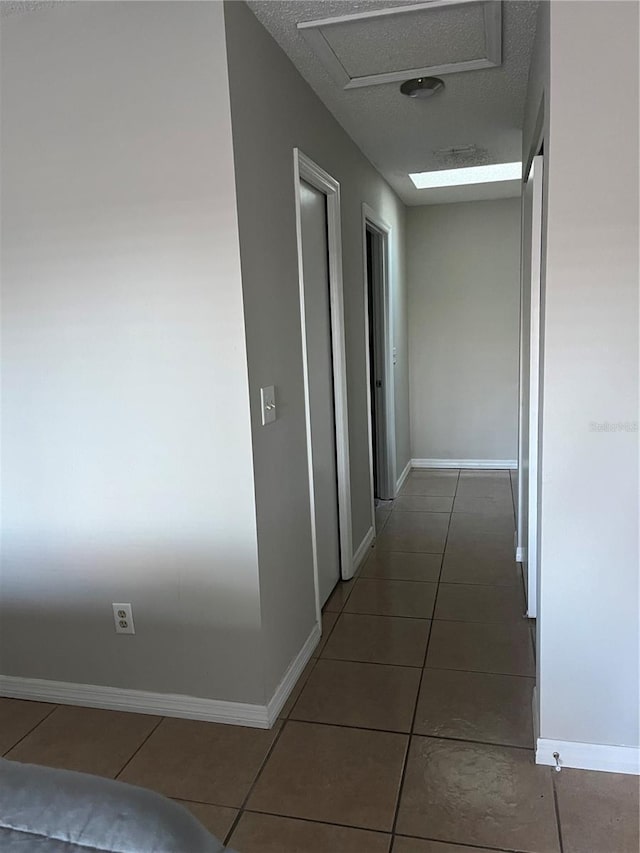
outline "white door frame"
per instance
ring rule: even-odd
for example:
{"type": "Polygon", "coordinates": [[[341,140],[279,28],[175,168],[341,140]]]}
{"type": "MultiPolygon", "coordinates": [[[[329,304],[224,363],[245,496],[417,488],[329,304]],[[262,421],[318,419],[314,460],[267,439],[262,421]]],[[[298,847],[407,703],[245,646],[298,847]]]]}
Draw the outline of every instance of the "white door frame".
{"type": "MultiPolygon", "coordinates": [[[[540,493],[540,441],[542,338],[542,206],[544,155],[536,155],[531,161],[527,174],[523,175],[522,214],[523,229],[528,226],[531,230],[530,240],[526,240],[523,230],[522,251],[529,244],[528,266],[530,277],[527,288],[522,287],[522,294],[528,293],[529,299],[521,308],[521,317],[528,313],[529,324],[528,351],[528,382],[525,388],[523,368],[521,363],[519,466],[518,513],[518,550],[517,557],[526,570],[527,614],[529,618],[537,618],[537,592],[539,565],[539,515],[540,493]],[[533,181],[531,188],[531,206],[530,223],[524,217],[528,182],[533,181]],[[526,448],[522,437],[525,416],[528,438],[526,448]],[[521,475],[526,463],[528,473],[526,486],[521,475]]],[[[523,276],[525,268],[525,259],[523,254],[523,276]]]]}
{"type": "Polygon", "coordinates": [[[300,181],[303,180],[325,195],[327,202],[327,221],[329,285],[336,447],[337,486],[341,575],[344,580],[353,577],[352,529],[346,363],[340,204],[340,184],[297,148],[293,149],[298,267],[306,430],[312,543],[317,620],[321,621],[319,588],[312,447],[309,378],[306,330],[305,297],[302,248],[300,181]]]}
{"type": "Polygon", "coordinates": [[[533,184],[531,263],[530,365],[529,378],[529,449],[527,563],[527,614],[531,619],[537,616],[537,583],[539,556],[538,540],[539,534],[540,422],[541,376],[541,350],[542,344],[541,311],[542,301],[541,278],[542,244],[542,203],[544,155],[538,155],[533,159],[527,180],[531,179],[531,169],[533,184]]]}
{"type": "Polygon", "coordinates": [[[377,473],[382,475],[385,493],[391,499],[396,498],[396,455],[394,361],[392,339],[392,310],[390,280],[391,258],[391,238],[392,228],[368,204],[362,203],[362,220],[364,303],[366,360],[370,484],[372,515],[372,526],[375,531],[375,502],[373,472],[373,440],[371,386],[371,375],[369,327],[370,310],[368,294],[366,232],[368,227],[378,233],[382,238],[383,255],[382,264],[382,319],[383,332],[384,360],[384,369],[383,384],[385,395],[385,420],[383,457],[385,462],[383,470],[377,473]]]}
{"type": "Polygon", "coordinates": [[[519,339],[519,380],[518,384],[519,394],[518,421],[518,457],[517,464],[518,476],[517,487],[516,537],[515,560],[526,567],[526,532],[527,520],[525,516],[525,497],[527,493],[524,484],[523,473],[528,462],[528,447],[525,447],[525,427],[528,423],[528,418],[525,414],[525,409],[528,402],[528,384],[525,380],[525,369],[530,365],[526,346],[528,346],[529,336],[525,334],[525,321],[527,309],[525,278],[525,229],[527,225],[525,215],[525,195],[526,177],[523,173],[521,201],[521,242],[519,339]]]}

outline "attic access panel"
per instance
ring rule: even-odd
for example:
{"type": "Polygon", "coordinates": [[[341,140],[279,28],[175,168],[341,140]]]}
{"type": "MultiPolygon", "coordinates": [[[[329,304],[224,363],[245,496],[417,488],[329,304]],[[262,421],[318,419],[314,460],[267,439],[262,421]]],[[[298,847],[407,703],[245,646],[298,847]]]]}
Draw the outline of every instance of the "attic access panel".
{"type": "Polygon", "coordinates": [[[345,90],[402,81],[415,77],[461,72],[500,66],[502,61],[502,0],[431,0],[426,2],[297,23],[297,27],[334,78],[345,90]]]}

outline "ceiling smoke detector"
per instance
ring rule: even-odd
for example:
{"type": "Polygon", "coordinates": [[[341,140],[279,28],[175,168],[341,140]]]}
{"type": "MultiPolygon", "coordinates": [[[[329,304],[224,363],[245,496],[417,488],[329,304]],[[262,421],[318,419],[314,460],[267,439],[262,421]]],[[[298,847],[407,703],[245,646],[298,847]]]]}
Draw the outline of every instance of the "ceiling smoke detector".
{"type": "Polygon", "coordinates": [[[405,81],[401,84],[400,89],[401,93],[409,97],[414,98],[426,99],[444,89],[444,82],[440,78],[434,77],[420,77],[405,81]]]}

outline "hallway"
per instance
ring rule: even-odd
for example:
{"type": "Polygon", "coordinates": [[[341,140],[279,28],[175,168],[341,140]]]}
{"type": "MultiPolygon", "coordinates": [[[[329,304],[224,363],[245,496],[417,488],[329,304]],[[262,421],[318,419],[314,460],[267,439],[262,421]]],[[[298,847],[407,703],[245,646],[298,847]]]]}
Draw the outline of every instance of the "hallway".
{"type": "Polygon", "coordinates": [[[513,521],[512,485],[508,471],[412,471],[395,503],[378,508],[378,541],[355,581],[338,585],[324,611],[324,637],[272,731],[0,698],[0,750],[7,758],[85,771],[149,787],[184,803],[206,826],[240,853],[389,853],[480,853],[492,850],[543,853],[638,853],[638,778],[564,769],[560,774],[534,764],[531,710],[534,664],[531,630],[523,617],[523,586],[512,557],[513,521]]]}
{"type": "MultiPolygon", "coordinates": [[[[559,851],[551,773],[533,765],[532,697],[534,668],[532,633],[524,613],[523,583],[513,558],[514,510],[512,485],[509,471],[412,470],[397,499],[377,507],[377,542],[354,582],[339,585],[325,608],[325,643],[288,720],[365,729],[367,734],[343,734],[345,743],[331,760],[342,765],[340,776],[369,790],[368,825],[403,835],[510,850],[559,851]],[[362,749],[360,757],[350,765],[347,752],[362,749]],[[411,735],[407,761],[403,764],[407,732],[411,735]]],[[[450,849],[398,837],[393,851],[428,853],[450,849]]],[[[349,824],[350,799],[345,788],[335,802],[332,821],[349,824]]],[[[305,817],[319,817],[319,789],[305,817]]],[[[328,756],[332,739],[327,731],[321,751],[328,756]]],[[[309,790],[318,774],[314,767],[304,788],[309,790]]],[[[295,766],[295,774],[301,773],[308,757],[295,766]]]]}

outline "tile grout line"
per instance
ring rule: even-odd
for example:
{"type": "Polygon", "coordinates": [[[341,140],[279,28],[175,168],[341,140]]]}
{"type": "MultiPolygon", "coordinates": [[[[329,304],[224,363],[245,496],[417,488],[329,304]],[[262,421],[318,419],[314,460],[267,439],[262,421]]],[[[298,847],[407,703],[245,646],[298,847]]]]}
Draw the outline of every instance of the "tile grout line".
{"type": "Polygon", "coordinates": [[[427,670],[454,672],[466,673],[482,675],[497,676],[509,678],[517,678],[526,679],[530,681],[535,681],[535,675],[518,674],[483,670],[474,670],[456,669],[449,667],[445,667],[425,666],[424,669],[427,670]]]}
{"type": "Polygon", "coordinates": [[[374,541],[381,535],[393,511],[392,507],[388,512],[381,525],[379,530],[377,524],[377,517],[376,522],[374,526],[375,528],[375,534],[374,541]]]}
{"type": "Polygon", "coordinates": [[[156,724],[152,728],[148,734],[139,745],[132,753],[118,772],[113,778],[113,779],[117,780],[122,773],[133,759],[147,742],[166,718],[161,716],[156,724]]]}
{"type": "MultiPolygon", "coordinates": [[[[30,735],[46,720],[61,706],[59,705],[54,705],[48,713],[23,735],[1,755],[4,757],[21,743],[30,735]]],[[[18,701],[32,701],[30,700],[15,700],[18,701]]]]}
{"type": "MultiPolygon", "coordinates": [[[[495,620],[440,618],[435,618],[427,616],[415,616],[404,614],[393,614],[368,612],[363,612],[343,611],[345,615],[356,616],[380,616],[384,618],[399,618],[417,621],[446,622],[454,622],[468,624],[503,625],[522,625],[522,616],[517,616],[509,619],[495,620]]],[[[526,626],[528,632],[530,626],[526,626]]],[[[447,586],[446,582],[442,585],[447,586]]],[[[508,587],[503,588],[508,589],[508,587]]]]}
{"type": "MultiPolygon", "coordinates": [[[[328,642],[343,612],[343,608],[339,611],[326,611],[326,613],[330,613],[335,614],[336,618],[333,624],[330,628],[319,651],[318,652],[318,660],[328,642]]],[[[321,615],[325,615],[324,611],[321,615]]],[[[322,634],[321,639],[322,641],[322,634]]],[[[344,609],[344,603],[343,606],[344,609]]]]}
{"type": "Polygon", "coordinates": [[[238,812],[232,824],[223,840],[224,846],[228,844],[240,821],[246,810],[246,806],[256,785],[260,778],[284,731],[285,727],[288,723],[288,719],[282,721],[280,728],[273,740],[263,759],[253,780],[238,810],[238,812]]]}
{"type": "Polygon", "coordinates": [[[409,736],[413,734],[417,736],[436,740],[451,741],[457,743],[467,743],[493,747],[503,747],[511,749],[518,749],[530,752],[535,752],[535,746],[525,746],[495,741],[486,741],[469,738],[463,738],[425,733],[415,732],[408,730],[377,728],[369,726],[329,722],[320,720],[305,719],[291,716],[286,719],[292,722],[325,727],[344,729],[350,729],[358,731],[366,731],[372,733],[379,733],[409,736]]]}
{"type": "Polygon", "coordinates": [[[429,837],[404,834],[398,834],[397,837],[430,842],[435,842],[440,845],[446,845],[466,850],[467,848],[472,849],[476,849],[483,853],[527,853],[521,849],[497,847],[488,848],[476,844],[472,842],[467,842],[461,843],[457,842],[445,841],[429,837]]]}
{"type": "MultiPolygon", "coordinates": [[[[422,555],[443,556],[444,551],[426,550],[405,550],[394,548],[388,548],[378,547],[378,551],[381,553],[400,553],[422,555]]],[[[443,515],[442,513],[439,515],[443,515]]]]}
{"type": "MultiPolygon", "coordinates": [[[[360,824],[349,824],[337,822],[333,822],[320,818],[313,818],[303,817],[291,814],[282,814],[261,809],[244,809],[245,813],[263,815],[278,818],[282,820],[291,820],[314,824],[321,824],[325,826],[336,827],[387,836],[391,842],[392,837],[390,832],[385,830],[376,829],[360,824]]],[[[505,853],[519,853],[519,851],[505,851],[505,853]]]]}
{"type": "MultiPolygon", "coordinates": [[[[438,577],[433,607],[432,618],[427,645],[423,662],[420,687],[421,689],[424,672],[427,667],[427,658],[433,630],[433,622],[443,620],[436,620],[436,614],[437,602],[441,584],[444,567],[445,556],[453,517],[453,507],[455,504],[460,477],[460,470],[458,470],[458,476],[457,476],[453,502],[443,548],[443,553],[440,571],[438,577]]],[[[415,717],[417,713],[417,701],[412,723],[411,730],[413,734],[415,723],[415,717]]]]}
{"type": "Polygon", "coordinates": [[[452,505],[443,548],[443,554],[434,598],[432,616],[424,654],[423,661],[411,722],[401,773],[392,825],[392,835],[395,837],[406,776],[409,755],[412,743],[418,706],[420,698],[428,654],[433,628],[433,618],[435,614],[439,589],[442,575],[447,544],[460,475],[460,471],[458,470],[452,505]]]}
{"type": "MultiPolygon", "coordinates": [[[[395,508],[389,512],[389,516],[393,512],[403,514],[418,514],[441,515],[447,515],[451,513],[451,510],[444,510],[422,509],[411,510],[398,508],[395,508]]],[[[443,496],[414,495],[416,496],[404,496],[407,497],[422,497],[426,498],[431,497],[445,497],[443,496]]]]}
{"type": "Polygon", "coordinates": [[[548,769],[552,776],[552,783],[554,806],[558,836],[559,846],[560,853],[564,853],[564,848],[560,813],[555,776],[556,773],[555,769],[548,769]]]}
{"type": "MultiPolygon", "coordinates": [[[[396,667],[414,670],[419,670],[422,668],[420,664],[416,665],[393,663],[388,663],[377,661],[371,661],[359,659],[336,658],[328,656],[322,656],[316,660],[320,660],[344,663],[369,664],[375,666],[387,666],[396,667]]],[[[431,620],[422,620],[426,622],[431,620]]]]}
{"type": "MultiPolygon", "coordinates": [[[[287,714],[278,718],[284,721],[290,719],[295,707],[311,677],[320,659],[318,656],[317,658],[311,657],[309,663],[312,663],[311,669],[305,681],[300,690],[300,692],[296,698],[287,714]]],[[[296,687],[298,682],[295,683],[294,688],[296,687]]]]}
{"type": "MultiPolygon", "coordinates": [[[[316,659],[344,663],[349,663],[366,664],[374,666],[378,666],[395,667],[416,670],[431,670],[469,673],[482,675],[499,676],[514,678],[522,678],[531,680],[535,680],[535,675],[530,675],[519,673],[489,670],[455,668],[450,666],[424,666],[421,664],[412,665],[410,664],[390,663],[360,659],[325,657],[324,656],[316,659]]],[[[464,622],[460,624],[501,624],[499,623],[468,623],[464,622]]],[[[437,621],[446,621],[444,620],[421,620],[426,622],[437,621]]]]}
{"type": "MultiPolygon", "coordinates": [[[[400,780],[398,787],[391,826],[391,833],[389,845],[389,851],[395,846],[395,836],[394,834],[397,821],[399,807],[411,740],[410,732],[407,737],[407,741],[405,746],[402,764],[400,780]]],[[[412,718],[411,727],[413,727],[413,719],[415,716],[421,683],[424,672],[423,668],[420,674],[412,718]]],[[[442,569],[442,565],[444,558],[444,548],[440,561],[440,565],[438,575],[438,584],[442,569]]],[[[426,647],[427,649],[432,626],[432,622],[430,620],[426,647]]],[[[392,506],[391,511],[385,522],[386,523],[392,515],[395,507],[392,506]]],[[[450,525],[451,515],[449,515],[449,523],[450,525]]],[[[435,597],[434,599],[434,609],[435,607],[435,597]]]]}
{"type": "MultiPolygon", "coordinates": [[[[342,604],[342,609],[337,611],[322,611],[321,617],[327,613],[331,613],[335,615],[336,619],[324,638],[324,642],[318,644],[321,648],[317,651],[317,655],[312,654],[309,660],[309,663],[313,662],[311,669],[296,699],[293,703],[290,710],[284,717],[279,718],[285,720],[290,719],[292,713],[306,685],[311,677],[332,634],[336,627],[345,606],[346,602],[342,604]]],[[[337,585],[343,581],[338,581],[337,585]]],[[[294,690],[298,682],[295,683],[294,690]]],[[[317,646],[314,653],[318,648],[317,646]]]]}
{"type": "MultiPolygon", "coordinates": [[[[349,824],[338,822],[333,822],[320,818],[311,818],[288,814],[283,814],[255,808],[257,809],[245,809],[244,813],[268,816],[284,820],[300,821],[304,823],[319,824],[325,826],[336,827],[386,836],[391,841],[397,837],[423,841],[434,841],[440,844],[447,844],[455,847],[476,849],[484,853],[488,848],[471,843],[460,844],[456,842],[445,842],[440,839],[434,839],[429,837],[406,834],[399,834],[395,837],[388,831],[376,829],[360,824],[349,824]]],[[[490,853],[527,853],[521,849],[497,847],[491,849],[490,853]]]]}
{"type": "MultiPolygon", "coordinates": [[[[474,583],[466,579],[462,581],[449,580],[441,582],[445,585],[456,586],[469,586],[493,589],[512,589],[520,587],[520,582],[506,584],[478,582],[474,583]]],[[[390,581],[406,583],[437,583],[437,581],[410,580],[397,578],[363,576],[362,579],[367,580],[371,580],[390,581]]],[[[385,554],[401,554],[405,553],[417,556],[445,556],[431,553],[433,552],[412,552],[390,551],[384,551],[385,554]]],[[[327,611],[336,613],[339,611],[327,611]]]]}

